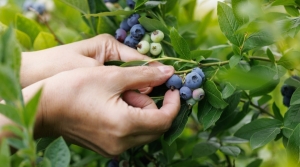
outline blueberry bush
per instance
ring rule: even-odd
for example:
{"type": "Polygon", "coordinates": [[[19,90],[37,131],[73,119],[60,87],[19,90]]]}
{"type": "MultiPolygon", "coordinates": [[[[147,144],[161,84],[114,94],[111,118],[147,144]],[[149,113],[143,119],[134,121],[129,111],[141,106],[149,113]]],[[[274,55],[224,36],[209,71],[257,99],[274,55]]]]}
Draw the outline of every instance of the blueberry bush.
{"type": "Polygon", "coordinates": [[[300,0],[219,0],[213,9],[202,8],[203,3],[209,1],[185,0],[38,0],[0,0],[0,96],[7,104],[0,104],[0,113],[14,121],[20,127],[6,126],[0,130],[13,132],[17,138],[5,138],[0,144],[0,166],[78,167],[82,166],[121,167],[194,167],[245,166],[249,167],[288,166],[300,166],[300,81],[299,77],[300,63],[300,36],[298,32],[300,28],[300,0]],[[154,61],[173,66],[176,72],[165,84],[154,88],[149,95],[160,107],[166,89],[180,89],[181,109],[171,127],[160,139],[143,146],[132,148],[113,159],[108,159],[91,151],[72,144],[66,143],[62,137],[33,139],[33,129],[35,114],[41,90],[27,104],[23,101],[19,77],[21,52],[39,50],[65,44],[92,37],[104,33],[111,34],[120,42],[152,58],[152,60],[126,62],[114,61],[106,62],[106,64],[124,67],[135,66],[144,66],[154,61]],[[17,152],[10,152],[12,147],[17,152]]]}

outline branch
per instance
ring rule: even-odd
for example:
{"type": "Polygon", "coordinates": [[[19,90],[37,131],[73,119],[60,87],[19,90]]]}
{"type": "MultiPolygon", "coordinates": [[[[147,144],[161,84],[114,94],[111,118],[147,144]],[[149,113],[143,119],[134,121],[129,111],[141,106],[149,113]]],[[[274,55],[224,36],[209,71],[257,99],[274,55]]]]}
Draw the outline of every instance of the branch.
{"type": "MultiPolygon", "coordinates": [[[[254,104],[251,100],[249,100],[250,104],[253,108],[258,109],[260,112],[261,113],[265,114],[274,118],[275,118],[272,114],[267,111],[259,106],[254,104]]],[[[245,103],[246,101],[247,100],[241,99],[240,101],[245,103]]]]}

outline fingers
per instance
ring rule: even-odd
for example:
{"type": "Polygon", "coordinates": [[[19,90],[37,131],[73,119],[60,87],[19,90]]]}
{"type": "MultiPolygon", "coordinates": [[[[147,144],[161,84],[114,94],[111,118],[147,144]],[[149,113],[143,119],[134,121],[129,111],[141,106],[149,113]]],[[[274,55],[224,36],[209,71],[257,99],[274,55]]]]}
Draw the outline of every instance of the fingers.
{"type": "MultiPolygon", "coordinates": [[[[128,114],[129,118],[135,127],[131,129],[134,129],[133,133],[138,134],[161,134],[166,131],[168,130],[172,123],[172,122],[177,115],[180,108],[180,99],[178,90],[174,90],[174,91],[169,90],[165,95],[164,102],[163,100],[163,105],[160,109],[150,108],[153,106],[148,105],[148,107],[143,109],[136,109],[138,108],[133,109],[129,108],[129,112],[128,114]]],[[[141,108],[144,106],[140,107],[141,108]]]]}
{"type": "Polygon", "coordinates": [[[171,66],[163,66],[155,67],[143,66],[140,66],[136,67],[131,67],[121,68],[112,79],[117,79],[120,81],[118,87],[119,87],[123,90],[141,89],[141,88],[158,86],[159,85],[163,84],[168,79],[169,79],[174,72],[174,68],[171,66]]]}
{"type": "Polygon", "coordinates": [[[138,93],[134,91],[126,91],[122,96],[123,100],[129,105],[143,109],[157,109],[157,107],[153,100],[148,96],[143,94],[138,93]]]}

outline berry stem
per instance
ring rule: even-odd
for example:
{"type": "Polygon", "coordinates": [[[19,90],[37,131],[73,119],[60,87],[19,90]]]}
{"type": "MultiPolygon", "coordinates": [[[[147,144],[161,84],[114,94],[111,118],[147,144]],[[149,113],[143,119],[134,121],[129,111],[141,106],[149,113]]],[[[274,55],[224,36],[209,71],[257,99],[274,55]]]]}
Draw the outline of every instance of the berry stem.
{"type": "MultiPolygon", "coordinates": [[[[218,62],[212,63],[202,63],[204,64],[200,63],[199,66],[200,67],[205,67],[216,66],[220,66],[228,64],[230,62],[227,60],[225,61],[218,62]]],[[[256,60],[264,61],[269,62],[271,62],[270,59],[264,57],[252,56],[253,57],[249,57],[249,59],[256,60]]]]}

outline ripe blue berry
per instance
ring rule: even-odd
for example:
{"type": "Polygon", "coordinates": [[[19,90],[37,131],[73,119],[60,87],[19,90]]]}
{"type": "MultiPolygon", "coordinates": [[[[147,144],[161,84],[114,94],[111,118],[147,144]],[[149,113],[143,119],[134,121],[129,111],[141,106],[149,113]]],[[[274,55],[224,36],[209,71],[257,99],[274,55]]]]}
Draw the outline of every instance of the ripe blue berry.
{"type": "Polygon", "coordinates": [[[142,39],[145,34],[145,30],[143,26],[141,24],[137,24],[131,27],[133,28],[130,29],[130,33],[132,37],[138,40],[142,39]]]}
{"type": "Polygon", "coordinates": [[[199,88],[202,83],[202,79],[200,75],[199,74],[195,72],[190,72],[192,73],[187,74],[185,78],[185,84],[183,84],[191,89],[194,89],[199,88]]]}
{"type": "Polygon", "coordinates": [[[117,160],[116,160],[113,159],[109,161],[107,167],[119,167],[119,164],[117,160]]]}
{"type": "Polygon", "coordinates": [[[291,97],[283,96],[283,104],[288,107],[290,106],[290,103],[291,97]]]}
{"type": "Polygon", "coordinates": [[[185,86],[183,86],[182,88],[181,86],[179,93],[180,91],[180,97],[185,100],[187,100],[191,98],[192,96],[192,91],[189,87],[185,86]]]}
{"type": "Polygon", "coordinates": [[[284,96],[291,97],[294,92],[296,89],[295,87],[288,85],[283,85],[281,88],[281,94],[284,96]]]}
{"type": "Polygon", "coordinates": [[[142,54],[147,54],[148,53],[150,49],[150,45],[149,42],[145,41],[140,41],[137,46],[137,51],[142,54]]]}
{"type": "Polygon", "coordinates": [[[194,90],[193,89],[192,95],[193,99],[196,99],[194,100],[199,101],[203,99],[205,95],[205,93],[203,89],[202,88],[198,88],[194,90]]]}
{"type": "Polygon", "coordinates": [[[135,7],[135,2],[132,0],[126,0],[127,5],[132,9],[135,7]]]}
{"type": "Polygon", "coordinates": [[[154,56],[158,56],[162,51],[162,47],[160,43],[151,43],[150,46],[150,53],[154,56]]]}
{"type": "Polygon", "coordinates": [[[193,106],[197,101],[195,99],[191,98],[186,101],[186,102],[189,106],[193,106]]]}
{"type": "Polygon", "coordinates": [[[127,22],[130,27],[135,26],[133,25],[138,24],[138,20],[140,17],[140,15],[138,14],[133,14],[128,18],[127,22]]]}
{"type": "Polygon", "coordinates": [[[193,67],[192,72],[196,72],[197,73],[201,76],[202,80],[204,80],[205,76],[204,72],[202,71],[203,70],[198,67],[195,68],[194,69],[193,67]]]}
{"type": "Polygon", "coordinates": [[[115,37],[119,42],[123,42],[125,39],[127,35],[126,31],[120,28],[118,29],[117,29],[115,33],[115,37]]]}
{"type": "Polygon", "coordinates": [[[33,9],[41,15],[42,14],[45,12],[45,5],[43,3],[35,2],[32,7],[33,9]]]}
{"type": "Polygon", "coordinates": [[[166,81],[166,85],[169,89],[173,90],[174,89],[180,89],[182,86],[182,79],[180,78],[181,77],[175,74],[174,74],[166,81]]]}
{"type": "Polygon", "coordinates": [[[120,28],[124,29],[125,31],[129,31],[131,27],[129,26],[127,22],[128,18],[124,19],[120,24],[120,28]]]}
{"type": "Polygon", "coordinates": [[[162,41],[164,37],[164,33],[162,31],[158,30],[154,31],[151,33],[151,40],[154,42],[158,43],[162,41]]]}
{"type": "Polygon", "coordinates": [[[134,38],[130,35],[129,35],[125,38],[124,43],[124,44],[132,48],[136,49],[136,47],[139,42],[139,41],[134,38]]]}

